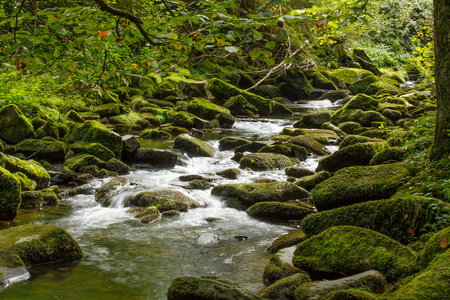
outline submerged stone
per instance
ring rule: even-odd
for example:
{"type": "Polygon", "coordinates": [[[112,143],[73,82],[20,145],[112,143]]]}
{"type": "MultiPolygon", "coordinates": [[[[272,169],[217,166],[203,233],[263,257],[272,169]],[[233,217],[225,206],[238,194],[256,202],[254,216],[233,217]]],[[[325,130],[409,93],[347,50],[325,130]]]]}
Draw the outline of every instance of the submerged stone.
{"type": "Polygon", "coordinates": [[[117,177],[112,179],[101,187],[100,188],[95,194],[95,201],[99,202],[106,206],[110,205],[109,204],[109,200],[115,195],[125,186],[129,183],[128,179],[124,177],[117,177]]]}
{"type": "Polygon", "coordinates": [[[181,192],[172,190],[160,190],[156,191],[142,192],[132,197],[126,201],[126,205],[129,206],[147,207],[154,206],[162,213],[166,211],[174,210],[181,212],[185,212],[192,208],[197,208],[202,206],[198,202],[185,195],[181,192]]]}
{"type": "Polygon", "coordinates": [[[129,213],[134,217],[140,220],[141,223],[151,223],[161,218],[161,214],[157,208],[153,206],[151,207],[146,207],[148,208],[141,207],[137,207],[131,208],[127,210],[127,213],[129,213]]]}

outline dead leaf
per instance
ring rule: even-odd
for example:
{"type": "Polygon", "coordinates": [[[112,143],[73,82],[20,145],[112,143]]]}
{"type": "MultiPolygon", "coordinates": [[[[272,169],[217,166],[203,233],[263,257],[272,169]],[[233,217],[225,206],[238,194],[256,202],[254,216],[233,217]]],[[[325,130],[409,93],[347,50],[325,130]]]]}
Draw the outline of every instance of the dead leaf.
{"type": "Polygon", "coordinates": [[[444,249],[445,248],[447,247],[447,243],[446,239],[442,239],[440,242],[440,247],[444,249]]]}
{"type": "Polygon", "coordinates": [[[408,219],[409,215],[410,214],[406,213],[404,218],[407,219],[408,219]]]}
{"type": "Polygon", "coordinates": [[[411,227],[408,232],[410,234],[414,234],[414,231],[411,227]]]}

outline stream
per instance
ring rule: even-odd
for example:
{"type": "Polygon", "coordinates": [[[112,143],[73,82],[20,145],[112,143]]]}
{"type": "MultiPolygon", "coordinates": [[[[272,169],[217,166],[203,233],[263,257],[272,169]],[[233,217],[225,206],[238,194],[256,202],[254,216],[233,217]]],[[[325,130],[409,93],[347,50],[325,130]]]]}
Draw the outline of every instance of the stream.
{"type": "MultiPolygon", "coordinates": [[[[264,250],[274,239],[299,225],[295,223],[270,223],[252,218],[242,211],[227,207],[225,201],[211,194],[211,190],[188,190],[181,188],[188,183],[178,180],[180,175],[195,174],[217,178],[212,184],[245,183],[261,178],[287,180],[284,170],[257,172],[243,169],[238,181],[219,177],[213,173],[229,168],[236,168],[240,165],[231,159],[234,151],[219,151],[214,158],[191,158],[182,154],[176,167],[172,169],[134,169],[126,176],[131,183],[113,198],[110,207],[103,207],[94,200],[94,195],[81,195],[61,200],[57,206],[45,206],[37,209],[21,210],[15,221],[6,226],[16,226],[30,223],[56,225],[64,228],[78,241],[86,256],[78,262],[47,264],[30,268],[31,279],[15,284],[0,291],[0,299],[166,299],[167,289],[174,278],[185,275],[219,275],[237,282],[255,293],[263,288],[262,273],[271,256],[264,250]],[[124,199],[139,192],[161,189],[172,189],[181,191],[190,197],[202,203],[204,207],[191,210],[178,216],[165,216],[159,221],[149,224],[142,224],[128,214],[123,206],[124,199]],[[221,219],[216,222],[209,222],[204,219],[209,217],[221,219]],[[239,236],[249,237],[242,240],[239,236]]],[[[218,140],[225,136],[237,136],[265,141],[278,134],[284,127],[289,126],[303,113],[320,109],[335,109],[339,104],[324,101],[304,101],[289,106],[295,113],[293,118],[237,119],[232,129],[226,130],[219,134],[210,134],[202,138],[217,149],[219,144],[218,140]]],[[[301,162],[300,166],[315,170],[319,157],[310,156],[306,161],[301,162]]],[[[173,141],[156,142],[144,141],[143,146],[170,147],[173,141]]],[[[97,179],[90,183],[94,191],[112,178],[97,179]]],[[[336,150],[338,146],[327,146],[331,152],[336,150]]],[[[7,225],[0,223],[0,230],[7,225]]]]}

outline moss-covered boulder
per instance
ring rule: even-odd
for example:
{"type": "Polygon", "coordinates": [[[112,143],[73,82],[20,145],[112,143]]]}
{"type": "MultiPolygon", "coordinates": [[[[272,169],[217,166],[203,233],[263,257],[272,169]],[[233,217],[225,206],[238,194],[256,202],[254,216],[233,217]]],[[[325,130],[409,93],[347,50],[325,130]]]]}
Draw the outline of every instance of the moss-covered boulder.
{"type": "Polygon", "coordinates": [[[188,112],[193,114],[199,117],[207,120],[211,120],[215,118],[215,116],[219,114],[220,113],[228,113],[229,115],[230,111],[229,110],[221,106],[215,104],[206,99],[202,98],[193,98],[189,103],[187,109],[188,112]]]}
{"type": "Polygon", "coordinates": [[[399,162],[403,161],[404,157],[406,156],[407,150],[405,147],[390,147],[392,148],[388,148],[376,153],[370,162],[370,165],[375,165],[387,163],[399,162]]]}
{"type": "MultiPolygon", "coordinates": [[[[263,279],[265,283],[272,283],[284,278],[288,277],[300,272],[305,273],[298,268],[293,266],[292,261],[293,254],[295,250],[295,247],[291,247],[287,248],[283,248],[273,255],[271,257],[269,262],[264,269],[263,275],[263,279]]],[[[310,281],[309,276],[307,276],[308,280],[306,281],[310,281]]]]}
{"type": "Polygon", "coordinates": [[[447,251],[450,247],[448,244],[450,241],[450,227],[441,230],[432,236],[425,244],[423,250],[419,254],[419,266],[423,269],[427,268],[432,261],[447,251]]]}
{"type": "Polygon", "coordinates": [[[421,196],[411,196],[399,198],[369,201],[329,210],[310,215],[303,219],[301,226],[304,231],[309,237],[318,234],[328,228],[341,225],[348,225],[366,228],[379,232],[401,243],[405,244],[417,239],[423,234],[422,228],[425,228],[426,224],[435,224],[435,218],[439,212],[431,212],[429,208],[437,205],[438,200],[421,196]]]}
{"type": "Polygon", "coordinates": [[[370,292],[379,294],[383,292],[386,281],[385,277],[380,272],[373,270],[365,271],[365,272],[335,280],[328,280],[309,282],[305,283],[296,289],[295,294],[295,300],[322,299],[328,299],[327,295],[334,291],[345,290],[352,288],[361,288],[368,289],[370,292]]]}
{"type": "Polygon", "coordinates": [[[254,116],[258,114],[258,109],[247,101],[246,98],[241,95],[237,95],[237,96],[230,97],[224,104],[223,106],[228,109],[233,116],[254,116]]]}
{"type": "Polygon", "coordinates": [[[314,212],[314,209],[311,207],[298,201],[292,202],[279,202],[275,201],[273,202],[260,202],[253,205],[247,209],[247,213],[253,217],[280,220],[286,221],[293,220],[302,220],[306,216],[314,212]]]}
{"type": "Polygon", "coordinates": [[[386,236],[371,230],[352,226],[336,226],[328,229],[319,234],[308,239],[298,245],[294,253],[293,262],[294,266],[306,271],[313,272],[336,273],[342,273],[350,275],[370,270],[376,270],[382,273],[389,280],[397,279],[414,273],[417,255],[410,249],[393,240],[386,236]]]}
{"type": "Polygon", "coordinates": [[[313,190],[311,195],[313,203],[319,211],[326,210],[343,206],[372,200],[385,199],[393,195],[403,183],[403,179],[407,176],[409,172],[401,162],[396,164],[392,164],[372,166],[358,166],[341,169],[332,177],[317,185],[313,190]]]}
{"type": "Polygon", "coordinates": [[[74,122],[80,123],[84,123],[86,121],[80,115],[80,114],[73,110],[71,110],[64,116],[70,120],[74,122]]]}
{"type": "Polygon", "coordinates": [[[325,300],[340,300],[344,299],[359,300],[375,300],[379,299],[379,295],[372,293],[368,291],[363,287],[361,288],[357,288],[343,289],[330,292],[324,299],[325,300]]]}
{"type": "Polygon", "coordinates": [[[120,175],[124,175],[129,173],[131,168],[126,164],[119,160],[115,158],[111,158],[113,159],[108,160],[106,165],[106,169],[109,171],[116,173],[120,175]]]}
{"type": "Polygon", "coordinates": [[[131,162],[143,164],[148,164],[154,167],[167,168],[173,168],[176,164],[178,162],[179,156],[175,151],[162,149],[144,148],[140,148],[135,151],[131,162]]]}
{"type": "Polygon", "coordinates": [[[330,122],[332,113],[331,111],[317,111],[319,112],[315,112],[304,114],[301,119],[293,124],[293,127],[298,128],[321,128],[321,125],[326,122],[330,122]]]}
{"type": "Polygon", "coordinates": [[[150,123],[138,113],[132,111],[130,112],[125,114],[121,114],[117,116],[110,117],[108,118],[108,122],[115,125],[124,125],[128,126],[133,130],[141,130],[149,127],[150,123]]]}
{"type": "Polygon", "coordinates": [[[299,68],[293,68],[287,70],[282,77],[282,82],[279,86],[280,89],[289,100],[295,100],[308,99],[308,95],[313,89],[309,83],[303,71],[299,68]]]}
{"type": "Polygon", "coordinates": [[[308,238],[306,234],[300,229],[296,230],[294,230],[286,234],[281,236],[273,241],[271,245],[267,247],[266,251],[273,254],[274,253],[283,248],[294,246],[300,243],[308,238]]]}
{"type": "Polygon", "coordinates": [[[21,142],[22,140],[35,137],[35,132],[33,127],[31,123],[28,119],[20,110],[16,105],[12,104],[7,105],[0,109],[0,137],[4,140],[9,143],[15,144],[21,142]]]}
{"type": "Polygon", "coordinates": [[[23,153],[26,157],[31,156],[35,159],[40,160],[45,160],[51,163],[63,162],[64,160],[67,149],[67,147],[64,142],[58,141],[45,140],[31,139],[25,139],[19,143],[14,146],[16,152],[23,153]]]}
{"type": "Polygon", "coordinates": [[[334,172],[343,168],[353,166],[361,166],[368,165],[377,152],[381,151],[389,147],[386,143],[371,142],[366,143],[359,143],[340,149],[332,154],[323,158],[319,160],[319,164],[316,170],[316,172],[326,170],[324,171],[334,172]]]}
{"type": "Polygon", "coordinates": [[[185,212],[192,208],[197,208],[202,206],[198,202],[185,195],[181,192],[172,190],[160,190],[154,191],[142,192],[132,197],[126,201],[126,205],[130,206],[145,207],[149,207],[153,206],[157,208],[161,213],[168,211],[173,210],[181,212],[185,212]]]}
{"type": "Polygon", "coordinates": [[[128,184],[128,179],[124,177],[117,177],[112,179],[101,187],[95,194],[95,201],[99,202],[106,206],[110,205],[109,204],[109,200],[119,192],[122,188],[128,184]]]}
{"type": "Polygon", "coordinates": [[[81,125],[77,123],[72,124],[70,127],[69,133],[65,136],[64,141],[68,144],[72,144],[76,142],[81,141],[89,143],[97,143],[101,144],[113,152],[116,158],[120,158],[122,151],[122,138],[117,134],[113,132],[106,127],[100,123],[96,121],[87,121],[81,125]]]}
{"type": "Polygon", "coordinates": [[[265,299],[274,299],[272,300],[281,299],[295,299],[295,291],[298,287],[307,282],[312,281],[308,275],[302,273],[298,273],[293,275],[283,278],[277,281],[273,284],[261,291],[261,292],[257,294],[265,299]]]}
{"type": "Polygon", "coordinates": [[[224,170],[216,172],[216,174],[225,178],[230,179],[237,179],[241,175],[241,171],[239,169],[235,168],[229,168],[224,170]]]}
{"type": "Polygon", "coordinates": [[[290,157],[295,157],[299,159],[300,160],[306,160],[307,156],[307,153],[305,148],[297,145],[295,144],[283,143],[285,144],[279,144],[267,145],[263,146],[259,151],[258,149],[258,153],[276,153],[284,155],[290,157]]]}
{"type": "Polygon", "coordinates": [[[363,92],[368,95],[383,94],[397,95],[403,92],[403,90],[398,87],[390,82],[385,80],[380,80],[369,85],[365,91],[363,92]]]}
{"type": "Polygon", "coordinates": [[[43,193],[40,191],[23,191],[21,194],[21,203],[20,207],[23,208],[29,208],[42,206],[43,202],[43,193]]]}
{"type": "Polygon", "coordinates": [[[347,122],[340,123],[338,124],[338,128],[339,128],[347,134],[353,134],[355,129],[361,128],[363,126],[357,122],[349,121],[347,122]]]}
{"type": "Polygon", "coordinates": [[[144,138],[145,139],[151,139],[162,140],[170,138],[171,135],[167,132],[163,130],[155,129],[146,129],[140,133],[140,137],[144,138]]]}
{"type": "Polygon", "coordinates": [[[338,69],[332,70],[329,72],[334,76],[344,81],[347,86],[351,85],[357,81],[369,76],[374,75],[372,72],[363,69],[355,68],[346,68],[342,69],[338,69]]]}
{"type": "Polygon", "coordinates": [[[82,173],[86,172],[87,173],[92,173],[89,171],[92,166],[95,166],[101,169],[106,167],[106,162],[100,159],[93,155],[81,153],[69,158],[65,161],[63,165],[73,171],[82,173]]]}
{"type": "Polygon", "coordinates": [[[99,105],[94,108],[93,112],[97,114],[102,118],[108,118],[113,116],[117,116],[125,111],[124,107],[120,104],[114,103],[108,103],[110,104],[105,104],[99,105]]]}
{"type": "Polygon", "coordinates": [[[298,162],[291,158],[281,154],[271,153],[250,153],[252,154],[247,154],[242,157],[239,162],[241,168],[249,168],[256,171],[271,170],[278,169],[282,169],[293,165],[298,162]]]}
{"type": "Polygon", "coordinates": [[[353,50],[352,58],[361,66],[361,68],[369,71],[378,76],[382,75],[381,74],[381,73],[377,67],[373,62],[368,56],[363,49],[357,48],[353,50]]]}
{"type": "Polygon", "coordinates": [[[348,87],[351,92],[355,95],[364,93],[370,85],[376,82],[379,82],[380,80],[377,76],[371,75],[372,76],[368,76],[355,82],[348,87]]]}
{"type": "Polygon", "coordinates": [[[168,290],[167,297],[168,300],[184,300],[188,299],[215,300],[233,300],[237,299],[242,300],[263,300],[259,296],[255,295],[243,288],[238,284],[227,279],[216,277],[215,276],[201,277],[186,276],[176,278],[171,284],[168,290]]]}
{"type": "Polygon", "coordinates": [[[293,183],[309,191],[311,190],[320,183],[326,180],[330,177],[330,172],[326,171],[321,171],[323,172],[315,173],[315,174],[302,177],[293,183]]]}
{"type": "Polygon", "coordinates": [[[340,139],[340,137],[338,133],[337,134],[335,130],[325,129],[308,129],[304,128],[291,130],[293,129],[289,127],[287,127],[282,130],[281,134],[289,134],[293,136],[305,135],[306,136],[315,140],[321,144],[336,144],[340,139]]]}
{"type": "Polygon", "coordinates": [[[9,171],[1,167],[0,168],[0,221],[12,221],[16,217],[17,211],[20,206],[21,202],[21,184],[18,178],[10,173],[9,171]]]}
{"type": "Polygon", "coordinates": [[[90,154],[104,161],[107,161],[115,157],[115,155],[113,152],[103,145],[99,143],[91,143],[80,141],[71,145],[70,148],[75,154],[81,153],[90,154]]]}
{"type": "Polygon", "coordinates": [[[291,166],[286,168],[285,172],[287,176],[291,176],[297,178],[316,174],[315,173],[315,172],[307,168],[299,167],[295,166],[291,166]]]}
{"type": "Polygon", "coordinates": [[[320,155],[324,155],[329,154],[329,151],[324,147],[325,146],[313,138],[307,135],[300,135],[294,137],[287,142],[288,143],[297,145],[305,148],[306,149],[308,154],[310,153],[314,153],[320,155]]]}
{"type": "Polygon", "coordinates": [[[307,70],[303,70],[303,72],[307,79],[312,82],[312,85],[314,88],[326,90],[336,90],[337,88],[333,81],[328,78],[319,71],[316,69],[305,69],[307,70]]]}
{"type": "Polygon", "coordinates": [[[82,250],[72,236],[63,229],[57,226],[28,224],[7,229],[0,231],[0,286],[16,282],[20,277],[23,281],[29,278],[29,274],[25,267],[41,264],[61,261],[66,260],[76,260],[82,258],[84,255],[82,250]]]}
{"type": "Polygon", "coordinates": [[[137,207],[131,208],[127,210],[127,213],[129,213],[134,217],[140,220],[141,223],[151,223],[161,218],[161,214],[159,210],[155,207],[153,206],[151,207],[146,207],[148,208],[142,207],[137,207]]]}
{"type": "Polygon", "coordinates": [[[238,199],[242,203],[249,206],[259,202],[276,201],[280,201],[285,202],[290,200],[306,198],[308,196],[308,192],[300,188],[289,182],[283,182],[275,181],[277,182],[261,183],[233,184],[218,185],[214,187],[211,192],[214,195],[229,197],[238,199]]]}
{"type": "Polygon", "coordinates": [[[174,149],[180,150],[185,152],[192,156],[209,157],[213,157],[216,152],[215,148],[203,141],[187,134],[183,134],[179,136],[174,140],[174,149]]]}
{"type": "Polygon", "coordinates": [[[435,300],[445,299],[450,292],[450,272],[449,268],[450,258],[450,251],[447,250],[436,259],[437,260],[432,261],[428,268],[416,276],[412,276],[404,280],[389,292],[384,294],[380,299],[387,300],[396,300],[405,299],[418,300],[420,299],[435,300]]]}
{"type": "Polygon", "coordinates": [[[22,160],[12,157],[4,156],[0,161],[0,166],[12,173],[19,172],[25,174],[28,178],[33,180],[42,188],[46,187],[50,179],[49,173],[37,162],[33,160],[22,160]]]}
{"type": "Polygon", "coordinates": [[[385,143],[381,140],[372,138],[359,135],[347,135],[340,143],[339,145],[339,149],[342,149],[346,147],[361,143],[365,143],[374,142],[385,143]]]}
{"type": "Polygon", "coordinates": [[[250,152],[257,152],[267,145],[267,142],[253,141],[252,141],[248,143],[240,146],[237,146],[234,151],[236,153],[241,152],[239,153],[250,152]]]}
{"type": "Polygon", "coordinates": [[[36,181],[33,180],[28,178],[26,175],[20,172],[16,172],[12,174],[17,177],[19,179],[22,191],[31,191],[36,189],[37,185],[36,181]]]}

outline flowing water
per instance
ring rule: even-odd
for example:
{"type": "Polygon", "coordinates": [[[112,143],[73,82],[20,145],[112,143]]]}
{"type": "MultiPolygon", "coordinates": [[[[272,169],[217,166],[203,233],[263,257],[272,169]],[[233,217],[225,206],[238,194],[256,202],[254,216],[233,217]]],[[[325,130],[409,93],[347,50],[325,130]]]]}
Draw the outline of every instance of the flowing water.
{"type": "MultiPolygon", "coordinates": [[[[78,242],[86,255],[80,262],[47,264],[30,268],[31,280],[15,284],[0,291],[0,299],[166,299],[167,289],[174,278],[185,275],[220,275],[238,282],[250,290],[255,292],[263,288],[262,275],[270,256],[264,249],[275,239],[299,224],[278,224],[266,222],[249,217],[245,212],[228,207],[222,198],[211,195],[210,190],[186,190],[181,187],[187,184],[178,179],[180,175],[195,174],[216,178],[215,172],[234,167],[238,167],[238,163],[230,159],[235,154],[231,151],[221,151],[213,158],[191,158],[182,154],[176,167],[172,169],[136,169],[126,176],[131,183],[112,199],[111,207],[101,207],[94,199],[94,195],[80,195],[62,200],[57,206],[21,211],[12,226],[30,223],[56,225],[65,228],[78,242]],[[151,224],[142,224],[127,213],[123,205],[125,199],[140,192],[161,189],[171,189],[178,190],[203,204],[203,208],[193,209],[178,216],[165,217],[151,224]],[[207,222],[205,218],[219,218],[218,222],[207,222]],[[249,237],[240,240],[239,236],[249,237]]],[[[239,119],[232,129],[205,137],[206,141],[217,148],[219,139],[224,136],[238,136],[266,140],[279,133],[284,127],[292,124],[294,120],[278,119],[239,119]]],[[[242,169],[242,174],[238,181],[219,178],[213,184],[252,182],[260,177],[286,181],[284,170],[257,172],[242,169]]],[[[300,103],[291,107],[297,114],[319,108],[335,108],[337,105],[326,100],[300,103]]],[[[300,165],[314,170],[317,165],[318,157],[310,157],[300,165]]],[[[101,179],[90,183],[94,191],[110,179],[101,179]]],[[[172,142],[161,142],[158,147],[168,147],[172,142]]],[[[329,146],[330,150],[335,150],[337,146],[329,146]]]]}

